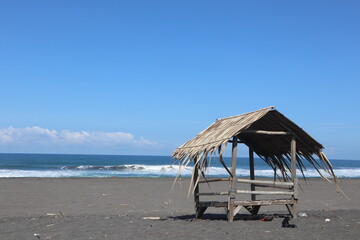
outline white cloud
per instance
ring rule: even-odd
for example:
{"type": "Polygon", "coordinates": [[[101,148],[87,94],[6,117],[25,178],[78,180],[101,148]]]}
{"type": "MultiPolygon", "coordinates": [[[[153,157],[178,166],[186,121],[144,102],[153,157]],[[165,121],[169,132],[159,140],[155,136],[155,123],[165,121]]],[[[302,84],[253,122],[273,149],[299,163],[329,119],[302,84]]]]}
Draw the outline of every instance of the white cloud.
{"type": "Polygon", "coordinates": [[[57,135],[57,131],[53,130],[46,129],[34,126],[35,127],[17,128],[9,127],[4,129],[0,129],[0,144],[7,143],[20,143],[27,142],[52,140],[56,139],[57,135]]]}
{"type": "Polygon", "coordinates": [[[135,140],[135,143],[142,145],[150,145],[155,146],[159,144],[155,142],[153,142],[142,137],[141,136],[139,140],[135,140]]]}
{"type": "Polygon", "coordinates": [[[58,134],[57,139],[59,142],[73,144],[80,144],[85,142],[91,135],[91,134],[85,131],[77,132],[75,132],[67,130],[63,130],[58,134]]]}
{"type": "Polygon", "coordinates": [[[159,144],[140,137],[138,140],[131,133],[119,132],[98,132],[78,131],[63,130],[59,131],[33,126],[35,127],[17,128],[11,127],[0,129],[0,145],[45,145],[62,146],[66,145],[71,146],[121,146],[127,145],[139,146],[155,146],[159,144]]]}

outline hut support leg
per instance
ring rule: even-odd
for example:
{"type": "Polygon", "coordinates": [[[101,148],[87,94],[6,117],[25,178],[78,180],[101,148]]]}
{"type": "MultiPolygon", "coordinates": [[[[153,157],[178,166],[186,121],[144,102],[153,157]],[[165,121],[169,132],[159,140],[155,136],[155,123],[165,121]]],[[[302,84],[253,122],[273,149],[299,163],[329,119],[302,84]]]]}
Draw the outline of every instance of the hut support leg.
{"type": "Polygon", "coordinates": [[[234,209],[234,216],[236,216],[236,214],[240,211],[243,206],[239,205],[234,209]]]}
{"type": "Polygon", "coordinates": [[[202,215],[203,215],[207,208],[208,207],[196,207],[196,219],[200,219],[202,215]]]}
{"type": "Polygon", "coordinates": [[[297,218],[296,209],[296,203],[292,204],[286,204],[287,210],[288,208],[289,213],[292,217],[293,218],[297,218]]]}
{"type": "Polygon", "coordinates": [[[235,210],[235,205],[234,203],[235,199],[236,185],[237,181],[236,176],[236,172],[237,152],[237,136],[233,137],[232,150],[232,157],[231,174],[229,184],[228,206],[228,212],[227,217],[229,222],[233,222],[235,210]]]}
{"type": "Polygon", "coordinates": [[[274,170],[274,175],[273,180],[275,183],[276,179],[276,175],[277,167],[275,165],[274,170]]]}
{"type": "MultiPolygon", "coordinates": [[[[292,200],[294,200],[294,203],[290,205],[290,212],[293,218],[297,218],[297,189],[298,181],[296,173],[296,141],[294,136],[293,135],[291,142],[291,166],[292,180],[294,184],[293,189],[294,191],[294,195],[292,196],[292,200]]],[[[287,206],[288,208],[289,209],[289,206],[287,206]]]]}
{"type": "MultiPolygon", "coordinates": [[[[249,162],[250,174],[250,178],[251,180],[255,180],[255,176],[254,163],[254,153],[252,148],[250,146],[249,151],[249,162]]],[[[256,196],[255,194],[251,194],[251,200],[254,201],[256,200],[256,196]]],[[[252,183],[251,186],[251,191],[255,191],[255,184],[252,183]]]]}
{"type": "MultiPolygon", "coordinates": [[[[249,149],[249,162],[250,174],[250,178],[251,180],[255,180],[255,176],[254,159],[254,152],[252,148],[250,146],[249,149]]],[[[260,208],[260,205],[256,205],[258,206],[244,206],[253,216],[257,215],[260,208]]],[[[250,186],[251,187],[251,191],[255,191],[256,190],[255,186],[256,185],[252,183],[250,186]]],[[[251,194],[251,199],[252,201],[256,201],[256,196],[255,194],[251,194]]]]}
{"type": "Polygon", "coordinates": [[[195,186],[194,193],[195,211],[195,215],[196,219],[202,218],[201,217],[205,211],[206,211],[207,207],[200,207],[199,205],[199,201],[200,203],[198,192],[199,194],[199,184],[197,184],[196,183],[197,179],[199,175],[198,170],[198,162],[194,167],[194,185],[195,183],[194,188],[195,186]]]}
{"type": "Polygon", "coordinates": [[[256,216],[258,213],[261,206],[262,205],[257,205],[253,206],[244,206],[246,210],[247,210],[252,214],[250,215],[256,216]]]}

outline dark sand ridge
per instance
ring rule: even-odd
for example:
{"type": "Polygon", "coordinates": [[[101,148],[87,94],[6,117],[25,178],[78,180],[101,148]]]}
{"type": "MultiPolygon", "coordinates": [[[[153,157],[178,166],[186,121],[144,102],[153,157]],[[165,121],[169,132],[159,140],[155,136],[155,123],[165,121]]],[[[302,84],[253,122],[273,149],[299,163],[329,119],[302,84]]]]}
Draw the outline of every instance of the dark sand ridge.
{"type": "MultiPolygon", "coordinates": [[[[201,220],[193,220],[194,216],[192,196],[187,198],[189,179],[184,179],[176,184],[172,192],[170,191],[174,178],[64,178],[14,178],[0,180],[0,239],[58,239],[210,239],[297,239],[302,236],[308,239],[358,239],[360,232],[360,179],[340,179],[340,186],[351,200],[346,199],[343,195],[337,194],[334,185],[319,179],[309,179],[308,186],[301,181],[303,189],[299,195],[299,212],[305,212],[309,216],[291,220],[299,228],[293,229],[280,228],[283,218],[275,218],[270,222],[262,222],[257,219],[249,220],[247,212],[243,209],[234,223],[226,222],[223,209],[209,209],[201,220]],[[160,220],[147,220],[142,217],[160,217],[160,220]],[[330,218],[330,223],[324,220],[330,218]]],[[[277,213],[282,214],[286,213],[284,206],[264,207],[259,212],[265,216],[277,213]]],[[[224,189],[213,185],[215,191],[224,189]]]]}

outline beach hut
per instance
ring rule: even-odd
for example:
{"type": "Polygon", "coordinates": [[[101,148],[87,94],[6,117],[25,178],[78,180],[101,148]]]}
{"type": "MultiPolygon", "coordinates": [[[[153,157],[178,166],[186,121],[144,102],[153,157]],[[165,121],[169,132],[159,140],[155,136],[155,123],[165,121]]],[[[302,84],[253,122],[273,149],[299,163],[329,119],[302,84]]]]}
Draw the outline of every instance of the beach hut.
{"type": "Polygon", "coordinates": [[[320,176],[326,179],[331,178],[336,182],[336,178],[330,162],[322,151],[324,147],[301,128],[273,107],[268,107],[256,111],[234,116],[218,119],[195,137],[179,147],[174,151],[172,157],[179,160],[182,167],[186,166],[192,161],[194,165],[189,192],[194,194],[196,218],[200,218],[208,207],[224,207],[227,212],[228,221],[232,222],[235,216],[241,208],[247,209],[251,214],[256,215],[261,206],[285,205],[292,217],[297,217],[296,207],[298,202],[298,186],[297,169],[305,178],[304,171],[306,171],[305,161],[312,165],[318,172],[320,176]],[[250,179],[238,178],[236,172],[237,153],[238,144],[245,144],[249,149],[249,161],[250,179]],[[254,158],[254,152],[274,170],[274,179],[269,180],[255,179],[254,158]],[[229,176],[225,178],[207,179],[205,171],[212,159],[218,159],[227,172],[229,176]],[[200,192],[200,184],[205,183],[210,185],[216,182],[226,182],[224,192],[200,192]],[[223,155],[225,149],[230,142],[231,146],[231,166],[227,166],[224,160],[223,155]],[[223,196],[226,201],[204,201],[200,198],[212,196],[223,196]]]}

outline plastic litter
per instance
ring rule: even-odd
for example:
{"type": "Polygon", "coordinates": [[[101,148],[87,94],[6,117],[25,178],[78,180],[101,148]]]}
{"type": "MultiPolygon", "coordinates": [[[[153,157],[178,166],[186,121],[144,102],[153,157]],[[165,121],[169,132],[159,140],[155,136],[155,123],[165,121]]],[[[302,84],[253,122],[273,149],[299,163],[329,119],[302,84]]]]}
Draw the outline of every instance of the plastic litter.
{"type": "Polygon", "coordinates": [[[144,217],[141,219],[150,220],[159,220],[162,218],[158,217],[144,217]]]}
{"type": "Polygon", "coordinates": [[[262,218],[261,221],[271,221],[275,218],[272,216],[269,216],[262,218]]]}
{"type": "Polygon", "coordinates": [[[299,215],[297,216],[302,217],[308,217],[307,213],[303,212],[297,214],[299,215]]]}

